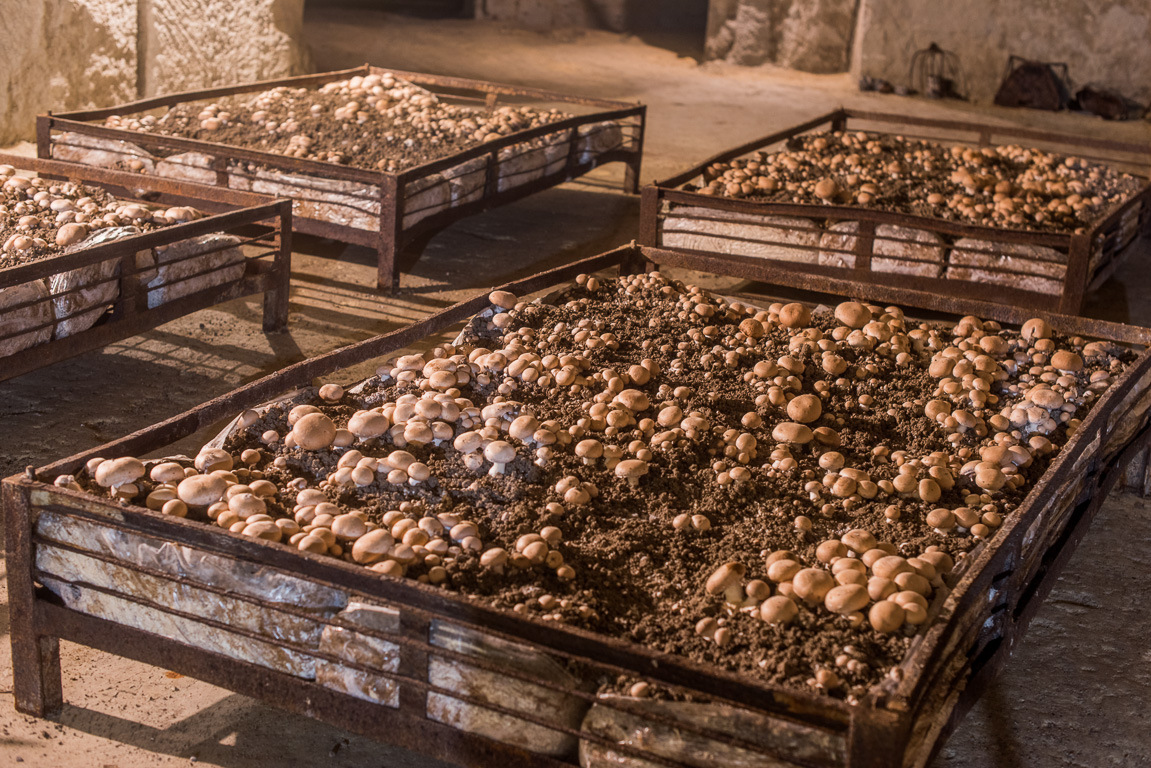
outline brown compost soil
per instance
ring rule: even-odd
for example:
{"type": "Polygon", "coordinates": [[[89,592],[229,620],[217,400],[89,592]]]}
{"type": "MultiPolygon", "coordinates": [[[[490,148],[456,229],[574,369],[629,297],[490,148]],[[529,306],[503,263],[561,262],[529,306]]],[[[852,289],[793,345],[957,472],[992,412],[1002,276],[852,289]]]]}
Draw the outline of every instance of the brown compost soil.
{"type": "Polygon", "coordinates": [[[393,87],[381,87],[378,94],[356,87],[300,88],[278,87],[264,92],[223,97],[211,102],[199,101],[172,105],[162,116],[139,119],[115,116],[107,124],[141,132],[162,134],[374,170],[400,171],[443,158],[480,144],[486,137],[496,137],[566,118],[563,112],[522,107],[478,108],[447,103],[425,89],[397,78],[393,87]],[[360,106],[358,118],[341,119],[339,111],[353,101],[360,106]],[[202,116],[211,113],[225,117],[209,124],[202,116]]]}
{"type": "MultiPolygon", "coordinates": [[[[1055,455],[1039,456],[1022,471],[1027,483],[987,493],[963,475],[936,503],[898,494],[823,500],[813,505],[804,485],[823,476],[818,456],[834,449],[876,481],[895,478],[898,467],[873,449],[880,445],[921,457],[936,451],[969,456],[982,443],[972,431],[948,441],[948,431],[922,415],[925,402],[937,396],[938,382],[926,373],[932,350],[919,350],[909,363],[842,343],[838,351],[850,364],[841,377],[824,372],[819,351],[791,348],[792,331],[771,321],[759,341],[734,339],[741,314],[702,292],[690,298],[718,308],[707,321],[683,311],[684,287],[677,283],[669,296],[649,287],[627,295],[610,278],[594,293],[576,286],[555,302],[520,304],[506,330],[531,329],[553,355],[577,351],[591,360],[586,376],[605,368],[620,372],[648,357],[659,364],[660,373],[641,388],[650,398],[653,418],[677,386],[690,389],[675,398],[685,413],[699,412],[712,426],[703,439],[674,441],[670,450],[654,450],[649,471],[634,488],[598,463],[586,466],[568,447],[540,466],[522,444],[503,475],[468,468],[450,442],[403,447],[430,468],[431,479],[416,485],[390,485],[382,474],[368,486],[326,486],[325,495],[345,511],[361,508],[374,523],[406,501],[405,517],[450,513],[477,524],[486,549],[497,545],[513,553],[517,537],[554,525],[564,534],[557,548],[576,576],[565,582],[549,567],[509,568],[501,573],[480,566],[478,554],[456,548],[441,562],[447,572],[446,589],[487,604],[574,625],[786,686],[809,688],[820,669],[834,669],[843,684],[828,692],[839,697],[860,697],[904,658],[916,626],[885,635],[801,600],[797,619],[786,626],[767,624],[755,611],[737,610],[705,591],[704,582],[720,564],[731,561],[747,566],[745,580],[766,579],[766,555],[788,549],[803,565],[818,567],[816,545],[862,528],[909,558],[935,546],[960,562],[978,542],[962,527],[943,534],[924,522],[929,510],[979,502],[1009,517],[1055,455]],[[801,364],[797,387],[810,393],[820,381],[828,387],[818,425],[836,430],[842,444],[794,446],[795,469],[772,469],[773,425],[789,420],[783,408],[754,401],[762,391],[744,377],[757,361],[773,361],[788,353],[801,364]],[[721,484],[713,462],[722,459],[724,429],[752,432],[759,442],[748,482],[721,484]],[[557,499],[556,482],[570,474],[594,484],[599,493],[589,503],[552,515],[544,507],[557,499]],[[581,321],[618,339],[619,349],[578,347],[569,334],[546,340],[558,322],[575,328],[581,321]],[[726,647],[695,633],[698,621],[714,617],[732,633],[726,647]],[[742,349],[737,364],[704,364],[700,358],[714,347],[742,349]],[[707,516],[710,530],[675,529],[671,521],[682,512],[707,516]],[[743,428],[740,419],[750,411],[763,418],[761,427],[743,428]],[[897,522],[888,521],[884,510],[894,503],[902,510],[897,522]],[[810,519],[811,531],[796,527],[800,514],[810,519]]],[[[290,516],[296,504],[293,479],[314,488],[335,469],[342,450],[308,451],[260,441],[265,430],[285,431],[288,411],[300,404],[314,405],[341,426],[355,413],[421,390],[416,385],[377,375],[335,404],[320,399],[314,387],[268,407],[255,423],[231,433],[224,446],[235,457],[246,448],[260,451],[260,461],[236,473],[241,483],[262,476],[280,488],[268,505],[272,517],[290,516]]],[[[539,418],[572,425],[603,383],[574,390],[521,384],[507,396],[539,418]]],[[[462,346],[446,353],[505,347],[505,333],[481,318],[469,325],[462,346]]],[[[501,376],[460,386],[461,394],[479,407],[495,401],[501,376]]],[[[1085,356],[1088,364],[1075,377],[1085,386],[1093,372],[1121,370],[1118,356],[1085,356]]],[[[355,444],[367,456],[386,457],[393,449],[386,436],[355,444]]],[[[839,324],[827,309],[814,313],[810,324],[828,337],[839,324]]],[[[959,342],[945,327],[908,322],[907,328],[937,329],[944,343],[959,342]]],[[[1054,336],[1057,348],[1083,351],[1084,340],[1054,336]]],[[[624,444],[644,434],[627,429],[603,442],[624,444]]],[[[1048,435],[1056,447],[1066,441],[1068,426],[1064,423],[1048,435]]],[[[406,578],[426,578],[428,568],[420,562],[407,568],[406,578]]],[[[1012,377],[999,390],[1001,406],[1020,399],[1006,388],[1012,377]]],[[[631,680],[607,680],[605,689],[626,690],[631,680]]],[[[1018,340],[1019,332],[1003,330],[1004,339],[1018,340]]],[[[144,478],[141,493],[155,486],[144,478]]]]}
{"type": "Polygon", "coordinates": [[[1102,164],[1056,153],[1018,147],[974,149],[921,140],[880,133],[856,132],[820,132],[793,137],[783,149],[708,166],[701,183],[685,184],[685,189],[721,196],[775,203],[828,204],[849,205],[898,213],[1007,228],[1049,232],[1080,231],[1109,215],[1147,182],[1102,164]],[[820,196],[814,186],[823,179],[835,182],[835,194],[820,196]],[[1078,192],[1080,208],[1051,208],[1078,192]],[[995,209],[1003,195],[1016,201],[1009,212],[995,209]],[[861,186],[875,185],[870,200],[860,199],[861,186]],[[939,202],[927,202],[932,194],[942,196],[939,202]]]}

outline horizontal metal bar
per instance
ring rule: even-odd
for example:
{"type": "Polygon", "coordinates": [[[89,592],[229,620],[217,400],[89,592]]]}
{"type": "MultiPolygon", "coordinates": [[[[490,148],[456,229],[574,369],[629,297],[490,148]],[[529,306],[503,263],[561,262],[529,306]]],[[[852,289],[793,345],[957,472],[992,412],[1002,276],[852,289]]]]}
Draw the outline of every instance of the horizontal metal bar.
{"type": "MultiPolygon", "coordinates": [[[[234,208],[238,207],[260,209],[266,206],[276,207],[275,199],[268,196],[250,192],[151,175],[144,175],[83,164],[33,157],[18,156],[0,152],[0,163],[35,172],[41,175],[61,177],[89,183],[111,186],[127,190],[138,190],[183,196],[203,202],[223,204],[234,208]]],[[[268,216],[278,215],[278,211],[272,210],[268,216]]]]}

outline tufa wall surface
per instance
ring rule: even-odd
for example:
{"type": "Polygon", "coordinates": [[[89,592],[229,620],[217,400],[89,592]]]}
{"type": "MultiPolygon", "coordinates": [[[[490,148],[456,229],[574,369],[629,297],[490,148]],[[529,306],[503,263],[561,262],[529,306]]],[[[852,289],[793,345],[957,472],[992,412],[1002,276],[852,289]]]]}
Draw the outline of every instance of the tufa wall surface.
{"type": "Polygon", "coordinates": [[[896,85],[907,84],[911,55],[933,42],[958,55],[969,97],[978,102],[990,102],[1001,83],[1010,53],[1042,61],[1067,63],[1074,90],[1088,83],[1111,88],[1146,105],[1151,99],[1151,2],[1145,0],[947,0],[861,0],[851,73],[886,79],[896,85]]]}
{"type": "Polygon", "coordinates": [[[721,59],[733,64],[746,65],[773,64],[812,73],[835,73],[847,70],[854,29],[857,0],[710,0],[706,50],[708,59],[721,59]]]}
{"type": "Polygon", "coordinates": [[[48,110],[116,103],[136,98],[137,58],[137,0],[4,0],[0,20],[6,43],[0,47],[0,146],[33,137],[36,115],[48,110]]]}
{"type": "Polygon", "coordinates": [[[0,145],[33,138],[35,116],[49,110],[60,111],[117,104],[148,95],[302,73],[309,63],[302,41],[303,0],[59,0],[3,0],[0,23],[8,43],[0,47],[0,145]]]}
{"type": "Polygon", "coordinates": [[[304,0],[139,0],[142,12],[140,18],[141,96],[148,96],[207,87],[213,85],[267,79],[305,72],[308,65],[306,50],[301,43],[304,0]]]}

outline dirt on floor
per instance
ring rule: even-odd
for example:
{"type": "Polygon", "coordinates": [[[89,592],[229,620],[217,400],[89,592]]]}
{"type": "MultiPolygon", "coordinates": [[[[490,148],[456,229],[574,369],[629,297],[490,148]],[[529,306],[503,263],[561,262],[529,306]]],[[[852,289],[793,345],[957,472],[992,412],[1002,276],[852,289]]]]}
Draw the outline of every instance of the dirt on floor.
{"type": "MultiPolygon", "coordinates": [[[[294,253],[289,331],[281,334],[262,334],[258,296],[196,313],[136,337],[0,384],[0,420],[6,443],[0,454],[0,473],[5,475],[83,450],[166,418],[292,362],[395,328],[495,284],[627,242],[636,236],[637,200],[618,193],[623,169],[610,165],[579,181],[459,222],[437,236],[391,298],[375,292],[375,254],[364,249],[300,236],[294,253]]],[[[842,105],[979,119],[1131,140],[1149,140],[1146,123],[1112,124],[1076,115],[1031,112],[858,93],[850,78],[699,64],[628,37],[598,32],[537,33],[466,21],[423,21],[375,13],[326,11],[309,17],[307,31],[321,71],[364,63],[531,85],[585,95],[642,101],[650,106],[643,181],[666,177],[723,149],[800,122],[842,105]]],[[[1134,599],[1151,565],[1144,542],[1151,538],[1151,504],[1121,494],[1110,499],[1009,665],[940,754],[935,766],[1137,766],[1151,763],[1143,698],[1151,683],[1145,639],[1151,627],[1134,599]]],[[[29,718],[0,703],[0,762],[33,766],[86,765],[144,766],[199,763],[218,766],[431,766],[433,761],[301,718],[194,680],[66,643],[63,652],[65,710],[55,722],[29,718]]],[[[1136,258],[1088,299],[1088,315],[1151,324],[1148,272],[1136,258]]],[[[7,643],[0,643],[0,692],[10,691],[11,662],[7,643]]],[[[336,380],[357,381],[372,374],[374,362],[351,369],[336,380]]],[[[184,440],[176,449],[194,451],[215,429],[184,440]]],[[[0,602],[0,634],[8,630],[6,590],[0,602]]]]}

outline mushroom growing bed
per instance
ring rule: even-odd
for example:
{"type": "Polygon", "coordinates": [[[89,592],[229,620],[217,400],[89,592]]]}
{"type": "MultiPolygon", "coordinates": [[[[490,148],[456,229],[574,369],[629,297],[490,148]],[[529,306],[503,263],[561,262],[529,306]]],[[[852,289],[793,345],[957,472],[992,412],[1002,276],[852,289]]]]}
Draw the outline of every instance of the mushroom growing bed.
{"type": "Polygon", "coordinates": [[[40,117],[38,151],[40,156],[292,198],[298,230],[367,246],[379,251],[379,287],[395,289],[400,271],[414,261],[432,236],[457,219],[579,177],[601,164],[617,161],[627,164],[624,190],[635,192],[642,151],[645,110],[642,106],[469,80],[363,67],[351,70],[172,95],[106,109],[40,117]]]}
{"type": "MultiPolygon", "coordinates": [[[[744,760],[766,753],[787,764],[888,765],[903,757],[925,762],[960,704],[961,682],[986,669],[1001,641],[1021,631],[1046,580],[1093,509],[1092,490],[1115,483],[1114,471],[1074,472],[1075,467],[1123,464],[1145,443],[1149,359],[1120,341],[1147,341],[1140,330],[1049,316],[1011,325],[967,316],[952,324],[919,324],[896,308],[846,301],[831,307],[736,302],[652,273],[614,277],[581,275],[559,293],[526,302],[507,290],[455,307],[390,344],[371,344],[282,375],[162,428],[42,470],[42,482],[8,480],[10,529],[28,529],[40,581],[74,614],[174,638],[196,637],[197,651],[171,650],[201,673],[221,656],[243,661],[231,686],[273,671],[343,695],[312,713],[337,722],[349,712],[394,713],[425,736],[445,727],[469,733],[502,759],[579,761],[585,766],[744,760]],[[455,343],[386,361],[372,378],[350,389],[330,383],[253,407],[275,388],[393,348],[481,309],[455,343]],[[171,438],[233,405],[242,413],[194,458],[135,459],[171,438]],[[111,529],[71,501],[124,510],[111,529]],[[43,495],[21,511],[14,497],[33,487],[43,495]],[[167,596],[177,562],[179,595],[167,596]]],[[[693,257],[652,249],[622,249],[515,287],[536,291],[575,273],[643,259],[678,266],[693,257]]],[[[466,762],[450,745],[438,750],[413,737],[430,754],[466,762]]]]}
{"type": "Polygon", "coordinates": [[[280,309],[278,295],[286,302],[287,262],[276,241],[286,213],[263,197],[201,189],[199,201],[192,186],[173,196],[170,185],[153,184],[127,173],[105,172],[71,164],[4,156],[0,158],[0,357],[4,362],[1,380],[151,328],[188,312],[239,296],[264,291],[269,297],[264,324],[270,329],[280,327],[286,319],[286,304],[280,309]],[[270,219],[276,222],[271,235],[241,236],[229,230],[270,219]],[[195,206],[201,206],[227,215],[213,215],[195,206]],[[132,196],[146,194],[153,203],[132,196]]]}
{"type": "Polygon", "coordinates": [[[641,215],[641,241],[666,247],[770,261],[780,279],[797,286],[839,291],[846,279],[867,285],[907,285],[959,298],[986,297],[1002,303],[1045,308],[1054,301],[1062,312],[1078,313],[1085,293],[1105,281],[1125,256],[1146,246],[1134,241],[1147,226],[1147,171],[1151,147],[1009,128],[842,110],[724,153],[648,190],[641,215]]]}

